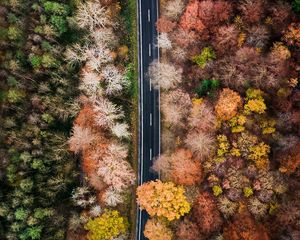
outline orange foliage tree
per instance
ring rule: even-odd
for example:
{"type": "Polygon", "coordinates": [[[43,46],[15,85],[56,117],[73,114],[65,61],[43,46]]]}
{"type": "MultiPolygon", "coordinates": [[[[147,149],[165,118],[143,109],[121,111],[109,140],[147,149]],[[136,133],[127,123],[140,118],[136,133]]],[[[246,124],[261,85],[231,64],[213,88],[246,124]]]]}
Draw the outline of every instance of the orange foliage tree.
{"type": "Polygon", "coordinates": [[[228,88],[224,88],[220,94],[219,98],[215,107],[215,110],[218,117],[223,120],[228,120],[232,118],[237,114],[238,108],[242,106],[242,99],[238,93],[228,88]]]}
{"type": "Polygon", "coordinates": [[[224,228],[223,237],[224,235],[224,240],[270,240],[269,235],[264,225],[261,224],[253,219],[250,214],[244,214],[246,213],[238,215],[231,223],[230,223],[224,228]]]}
{"type": "Polygon", "coordinates": [[[183,187],[176,187],[174,183],[170,182],[163,183],[159,180],[155,181],[148,182],[142,185],[137,188],[137,201],[141,209],[145,209],[149,214],[151,216],[156,216],[160,217],[161,216],[166,217],[170,221],[175,220],[173,219],[178,219],[185,214],[189,212],[190,208],[190,204],[187,201],[185,195],[184,196],[185,191],[183,187]]]}
{"type": "Polygon", "coordinates": [[[172,240],[173,234],[171,230],[167,227],[166,223],[160,220],[153,218],[155,219],[148,219],[147,224],[146,222],[144,233],[145,237],[149,239],[150,240],[172,240]]]}

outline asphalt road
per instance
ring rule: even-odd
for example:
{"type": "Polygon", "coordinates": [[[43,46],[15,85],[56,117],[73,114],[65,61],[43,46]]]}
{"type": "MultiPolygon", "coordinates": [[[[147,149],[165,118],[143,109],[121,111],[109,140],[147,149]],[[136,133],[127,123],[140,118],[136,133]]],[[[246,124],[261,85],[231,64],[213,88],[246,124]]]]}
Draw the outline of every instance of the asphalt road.
{"type": "MultiPolygon", "coordinates": [[[[139,119],[139,166],[138,181],[139,185],[151,180],[159,178],[156,174],[150,171],[154,158],[160,154],[160,119],[159,96],[159,90],[154,89],[151,85],[151,80],[148,75],[148,67],[151,62],[159,57],[159,53],[157,45],[157,33],[155,25],[159,12],[159,0],[137,0],[138,12],[138,32],[139,54],[139,119]]],[[[136,240],[142,240],[146,239],[143,234],[144,227],[148,217],[147,212],[138,210],[137,215],[137,227],[136,240]]]]}

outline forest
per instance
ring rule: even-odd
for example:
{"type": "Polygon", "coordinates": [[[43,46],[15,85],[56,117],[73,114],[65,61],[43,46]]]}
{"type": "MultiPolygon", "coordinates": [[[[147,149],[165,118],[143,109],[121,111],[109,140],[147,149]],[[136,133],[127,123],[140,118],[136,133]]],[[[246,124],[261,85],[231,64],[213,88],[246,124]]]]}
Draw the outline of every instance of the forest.
{"type": "Polygon", "coordinates": [[[145,209],[150,216],[144,230],[144,235],[151,240],[270,240],[300,240],[300,181],[300,87],[299,83],[300,61],[300,1],[238,0],[165,0],[161,2],[160,17],[155,25],[159,33],[158,43],[161,53],[161,60],[150,63],[149,74],[155,87],[161,90],[162,135],[162,155],[155,160],[152,170],[160,175],[160,179],[145,183],[137,188],[137,200],[141,209],[145,209]]]}
{"type": "Polygon", "coordinates": [[[131,217],[135,201],[132,195],[136,177],[133,167],[135,122],[137,91],[135,69],[135,2],[107,0],[96,1],[66,0],[2,0],[0,6],[0,146],[0,239],[15,240],[43,240],[126,239],[130,237],[132,221],[131,217]]]}

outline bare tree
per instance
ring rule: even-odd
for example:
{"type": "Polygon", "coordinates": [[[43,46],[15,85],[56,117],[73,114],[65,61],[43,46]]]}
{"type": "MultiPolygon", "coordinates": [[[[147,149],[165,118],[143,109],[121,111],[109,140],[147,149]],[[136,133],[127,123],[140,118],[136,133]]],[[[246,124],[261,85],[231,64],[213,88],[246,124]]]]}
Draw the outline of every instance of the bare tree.
{"type": "Polygon", "coordinates": [[[112,187],[109,187],[105,192],[103,196],[103,199],[107,206],[114,207],[123,202],[124,202],[124,197],[121,192],[112,187]]]}
{"type": "Polygon", "coordinates": [[[172,48],[172,44],[169,38],[167,33],[160,33],[157,38],[158,47],[162,49],[170,49],[172,48]]]}
{"type": "Polygon", "coordinates": [[[129,163],[125,160],[107,157],[100,161],[99,162],[99,167],[97,172],[99,176],[103,177],[103,181],[108,185],[113,187],[115,189],[120,191],[125,190],[129,187],[134,184],[135,180],[135,174],[129,163]]]}
{"type": "Polygon", "coordinates": [[[93,38],[96,45],[100,47],[103,46],[107,47],[107,48],[111,49],[117,46],[118,44],[118,39],[112,28],[98,28],[91,32],[92,39],[93,38]]]}
{"type": "Polygon", "coordinates": [[[81,77],[81,81],[79,87],[79,89],[89,96],[95,96],[100,89],[101,89],[100,85],[101,79],[100,75],[95,72],[91,71],[84,71],[81,77]]]}
{"type": "Polygon", "coordinates": [[[85,53],[84,54],[84,58],[88,60],[86,63],[87,66],[91,69],[99,72],[101,68],[104,64],[107,64],[113,61],[110,50],[106,48],[103,46],[96,46],[98,47],[86,49],[85,53]]]}
{"type": "Polygon", "coordinates": [[[184,124],[184,119],[189,113],[190,109],[192,105],[191,100],[188,94],[179,89],[166,93],[164,93],[161,98],[161,108],[163,115],[163,120],[173,126],[183,126],[184,124]]]}
{"type": "Polygon", "coordinates": [[[205,133],[199,132],[201,133],[193,132],[189,134],[188,135],[185,141],[185,142],[188,148],[190,148],[194,155],[202,161],[206,159],[214,153],[215,147],[215,139],[210,135],[205,133]]]}
{"type": "Polygon", "coordinates": [[[96,124],[101,127],[108,128],[112,127],[114,124],[116,120],[120,120],[124,117],[124,113],[121,109],[121,108],[111,102],[105,98],[103,97],[99,97],[95,102],[93,108],[95,112],[96,116],[95,117],[96,124]]]}
{"type": "Polygon", "coordinates": [[[69,140],[69,144],[70,150],[76,153],[78,153],[88,148],[93,141],[97,139],[96,137],[89,128],[84,128],[78,125],[74,125],[72,130],[72,134],[69,140]]]}
{"type": "Polygon", "coordinates": [[[113,23],[109,16],[110,16],[106,8],[101,6],[101,4],[96,2],[90,1],[89,1],[85,3],[81,3],[78,7],[77,14],[76,12],[75,18],[77,22],[78,25],[83,28],[88,28],[91,32],[98,27],[104,28],[105,27],[111,26],[114,24],[113,23]]]}
{"type": "Polygon", "coordinates": [[[155,60],[150,64],[149,71],[149,75],[152,81],[153,86],[156,88],[160,88],[166,90],[172,89],[176,87],[182,80],[182,70],[181,68],[177,68],[177,69],[172,65],[168,63],[160,62],[159,62],[155,60]]]}
{"type": "Polygon", "coordinates": [[[113,135],[114,135],[119,138],[122,139],[128,139],[131,135],[129,131],[129,125],[126,123],[117,123],[112,127],[111,131],[112,130],[113,135]]]}
{"type": "Polygon", "coordinates": [[[117,95],[121,93],[126,82],[124,74],[121,73],[116,66],[112,65],[106,65],[101,72],[102,77],[104,78],[107,85],[105,90],[106,94],[111,95],[117,95]]]}
{"type": "Polygon", "coordinates": [[[163,11],[163,15],[164,15],[169,18],[175,20],[179,19],[178,18],[183,12],[185,5],[183,0],[171,0],[173,1],[168,1],[166,5],[164,10],[163,11]]]}

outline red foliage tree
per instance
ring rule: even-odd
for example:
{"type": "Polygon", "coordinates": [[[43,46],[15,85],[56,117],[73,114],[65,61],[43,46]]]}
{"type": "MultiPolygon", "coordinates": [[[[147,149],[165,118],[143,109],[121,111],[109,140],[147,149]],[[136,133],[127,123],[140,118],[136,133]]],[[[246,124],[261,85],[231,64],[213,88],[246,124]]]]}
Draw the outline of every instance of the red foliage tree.
{"type": "Polygon", "coordinates": [[[224,239],[225,240],[270,240],[269,235],[265,226],[257,222],[252,218],[250,214],[244,214],[246,213],[238,215],[232,222],[230,222],[224,229],[223,235],[224,239]]]}
{"type": "Polygon", "coordinates": [[[180,25],[183,29],[188,30],[195,30],[199,32],[202,32],[205,28],[205,26],[201,20],[198,15],[199,13],[199,1],[190,1],[186,8],[186,9],[180,20],[180,25]]]}
{"type": "Polygon", "coordinates": [[[194,206],[193,211],[193,217],[198,226],[200,231],[204,234],[209,234],[217,230],[221,226],[223,222],[220,214],[214,201],[212,196],[208,192],[204,192],[200,194],[199,195],[194,206]]]}
{"type": "Polygon", "coordinates": [[[161,19],[160,17],[156,23],[157,31],[162,33],[163,32],[167,33],[170,32],[175,28],[176,25],[177,24],[172,21],[171,21],[165,17],[161,17],[161,19]]]}
{"type": "Polygon", "coordinates": [[[222,22],[228,20],[231,15],[232,7],[230,3],[226,1],[221,0],[217,1],[208,0],[204,1],[190,1],[181,19],[180,24],[182,28],[189,30],[195,30],[201,33],[205,29],[213,30],[211,28],[215,26],[222,22]]]}

